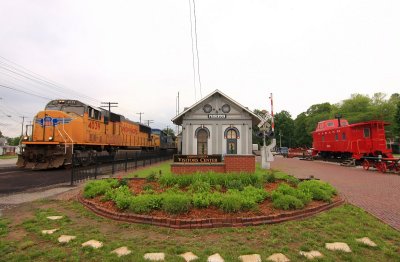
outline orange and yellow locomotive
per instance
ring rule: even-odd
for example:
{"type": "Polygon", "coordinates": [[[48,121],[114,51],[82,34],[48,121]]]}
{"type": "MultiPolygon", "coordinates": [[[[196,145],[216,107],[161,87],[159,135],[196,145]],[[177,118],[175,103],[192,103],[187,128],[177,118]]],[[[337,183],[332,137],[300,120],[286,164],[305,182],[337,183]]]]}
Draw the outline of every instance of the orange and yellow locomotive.
{"type": "Polygon", "coordinates": [[[124,116],[101,109],[93,107],[76,100],[53,100],[48,103],[43,111],[40,111],[34,118],[31,136],[25,136],[22,143],[23,149],[18,159],[17,166],[36,169],[43,169],[54,168],[62,166],[69,166],[72,162],[72,154],[89,159],[98,155],[112,154],[119,150],[154,150],[160,148],[160,139],[158,135],[152,134],[150,127],[128,120],[124,116]]]}

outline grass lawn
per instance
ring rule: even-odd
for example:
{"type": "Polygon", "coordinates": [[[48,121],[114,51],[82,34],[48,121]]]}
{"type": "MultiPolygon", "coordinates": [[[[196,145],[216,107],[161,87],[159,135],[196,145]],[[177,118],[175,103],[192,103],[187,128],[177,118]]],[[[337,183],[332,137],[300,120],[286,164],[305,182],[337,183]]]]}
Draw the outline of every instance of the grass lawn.
{"type": "MultiPolygon", "coordinates": [[[[303,220],[253,227],[183,230],[178,230],[147,225],[125,223],[106,219],[93,214],[76,201],[42,200],[3,211],[3,217],[0,217],[0,261],[144,261],[143,255],[148,252],[166,252],[166,261],[185,261],[176,255],[190,251],[200,257],[199,261],[206,261],[208,256],[218,252],[227,261],[238,261],[238,255],[257,253],[261,255],[263,261],[272,254],[279,252],[283,253],[293,261],[307,261],[307,259],[298,255],[299,251],[319,250],[325,257],[316,261],[400,261],[400,233],[358,208],[351,205],[344,205],[303,220]],[[350,246],[352,253],[330,251],[324,248],[326,242],[345,242],[350,246]],[[126,246],[133,252],[129,255],[120,259],[109,252],[121,246],[126,246]],[[103,242],[104,246],[96,251],[80,245],[91,239],[95,239],[103,242]],[[379,246],[374,248],[363,246],[354,239],[367,236],[379,246]],[[61,235],[75,235],[76,239],[67,244],[59,244],[56,239],[61,235]],[[59,228],[53,235],[42,235],[40,230],[59,228]],[[53,221],[46,218],[51,215],[63,215],[64,219],[53,221]]],[[[151,168],[130,174],[142,177],[161,169],[163,173],[169,170],[168,162],[151,168]]]]}
{"type": "Polygon", "coordinates": [[[17,158],[17,155],[1,155],[0,157],[0,161],[2,159],[10,159],[17,158]]]}

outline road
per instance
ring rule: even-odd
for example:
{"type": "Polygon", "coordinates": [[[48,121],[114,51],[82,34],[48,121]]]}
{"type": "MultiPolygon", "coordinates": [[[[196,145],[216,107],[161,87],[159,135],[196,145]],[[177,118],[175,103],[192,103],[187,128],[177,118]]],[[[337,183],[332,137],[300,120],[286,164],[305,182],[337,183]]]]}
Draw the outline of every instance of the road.
{"type": "Polygon", "coordinates": [[[366,171],[361,168],[351,167],[343,167],[338,164],[319,161],[303,161],[296,158],[291,158],[275,157],[275,161],[272,163],[271,167],[285,172],[299,178],[306,178],[313,176],[329,183],[336,187],[341,194],[345,197],[348,202],[362,208],[373,215],[400,231],[400,176],[396,174],[385,174],[375,171],[366,171]]]}

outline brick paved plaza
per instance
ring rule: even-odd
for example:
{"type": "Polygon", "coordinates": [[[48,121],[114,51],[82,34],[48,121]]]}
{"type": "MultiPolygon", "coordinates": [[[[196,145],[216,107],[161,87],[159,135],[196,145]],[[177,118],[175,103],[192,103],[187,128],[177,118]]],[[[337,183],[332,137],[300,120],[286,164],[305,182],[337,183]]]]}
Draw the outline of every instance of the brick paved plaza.
{"type": "Polygon", "coordinates": [[[395,174],[385,174],[375,171],[366,171],[361,168],[349,167],[344,167],[334,163],[330,163],[319,161],[303,161],[296,158],[289,159],[277,156],[272,164],[272,168],[284,171],[299,178],[306,178],[312,176],[328,182],[337,188],[340,194],[344,196],[348,202],[362,208],[373,215],[400,231],[400,176],[395,174]]]}

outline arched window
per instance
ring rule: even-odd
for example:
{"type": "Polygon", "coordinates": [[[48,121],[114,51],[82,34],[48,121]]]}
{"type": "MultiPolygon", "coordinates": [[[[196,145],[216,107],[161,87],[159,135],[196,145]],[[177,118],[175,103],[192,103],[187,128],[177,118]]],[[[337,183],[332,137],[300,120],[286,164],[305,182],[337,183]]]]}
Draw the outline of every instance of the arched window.
{"type": "Polygon", "coordinates": [[[205,128],[201,128],[197,130],[196,130],[197,146],[197,154],[200,155],[206,155],[208,150],[208,139],[209,135],[208,134],[208,130],[204,129],[205,128]]]}
{"type": "Polygon", "coordinates": [[[238,131],[236,128],[228,128],[225,132],[225,137],[227,140],[227,154],[237,154],[237,139],[239,138],[238,131]]]}

